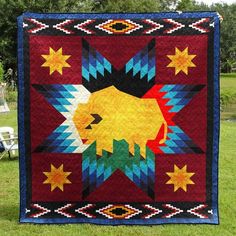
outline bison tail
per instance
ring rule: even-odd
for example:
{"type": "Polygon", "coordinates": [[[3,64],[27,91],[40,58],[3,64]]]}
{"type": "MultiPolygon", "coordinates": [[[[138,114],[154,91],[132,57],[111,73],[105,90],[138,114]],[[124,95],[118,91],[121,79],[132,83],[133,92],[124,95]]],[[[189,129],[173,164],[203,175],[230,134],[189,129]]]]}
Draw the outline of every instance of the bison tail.
{"type": "Polygon", "coordinates": [[[165,143],[165,142],[167,138],[167,134],[168,128],[167,123],[164,119],[163,123],[164,127],[163,137],[164,138],[160,139],[159,144],[161,144],[165,143]]]}

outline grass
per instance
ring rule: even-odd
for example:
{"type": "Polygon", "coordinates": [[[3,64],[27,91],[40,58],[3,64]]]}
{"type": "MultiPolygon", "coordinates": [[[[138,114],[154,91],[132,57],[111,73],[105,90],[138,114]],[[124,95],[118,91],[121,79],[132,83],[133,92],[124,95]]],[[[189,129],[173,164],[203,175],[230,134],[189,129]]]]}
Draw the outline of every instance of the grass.
{"type": "MultiPolygon", "coordinates": [[[[230,94],[235,94],[236,92],[236,73],[231,73],[233,74],[221,74],[220,81],[221,93],[230,94]]],[[[236,119],[236,102],[233,102],[233,103],[226,106],[221,114],[221,119],[227,120],[228,119],[236,119]]]]}
{"type": "MultiPolygon", "coordinates": [[[[220,226],[208,225],[170,225],[148,226],[100,226],[87,224],[53,225],[44,225],[22,224],[18,224],[19,198],[18,165],[18,158],[10,162],[7,158],[0,160],[0,171],[1,175],[0,188],[0,235],[15,236],[40,235],[44,236],[59,235],[75,235],[82,236],[86,235],[95,236],[124,236],[122,235],[137,236],[141,235],[150,236],[173,236],[186,235],[197,236],[201,235],[208,236],[219,236],[223,235],[225,236],[236,235],[236,209],[235,205],[236,193],[236,183],[235,178],[236,160],[235,156],[236,150],[235,139],[236,141],[236,122],[221,121],[221,138],[220,145],[219,174],[219,190],[220,222],[220,226]]],[[[0,126],[11,126],[16,129],[17,125],[16,118],[16,110],[0,116],[0,126]]],[[[232,76],[227,76],[223,75],[221,81],[222,89],[236,89],[236,75],[232,76]]],[[[236,112],[232,111],[235,116],[236,112]]]]}

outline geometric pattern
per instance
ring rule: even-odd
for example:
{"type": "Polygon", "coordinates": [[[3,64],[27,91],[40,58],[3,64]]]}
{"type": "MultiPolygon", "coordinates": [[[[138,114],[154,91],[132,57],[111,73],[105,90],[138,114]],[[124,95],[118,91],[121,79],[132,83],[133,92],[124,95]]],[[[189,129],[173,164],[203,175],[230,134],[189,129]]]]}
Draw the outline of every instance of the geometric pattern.
{"type": "Polygon", "coordinates": [[[178,22],[172,19],[164,19],[164,21],[172,26],[171,28],[167,29],[164,31],[166,34],[170,34],[184,27],[185,27],[185,25],[180,23],[181,22],[178,22]]]}
{"type": "Polygon", "coordinates": [[[156,85],[143,96],[145,98],[155,98],[158,102],[162,104],[162,111],[168,125],[167,134],[167,138],[165,143],[161,144],[157,143],[152,145],[153,146],[148,145],[150,148],[155,146],[155,153],[177,154],[190,153],[203,153],[200,147],[197,146],[193,141],[173,120],[174,116],[184,108],[192,99],[197,93],[203,89],[204,85],[197,85],[175,84],[168,84],[166,85],[156,85]]]}
{"type": "Polygon", "coordinates": [[[151,40],[149,44],[144,48],[128,61],[125,67],[125,70],[126,74],[130,72],[132,72],[132,74],[133,78],[136,74],[140,73],[140,79],[147,78],[147,82],[148,81],[152,80],[155,76],[156,73],[155,68],[155,62],[156,64],[155,55],[155,39],[151,40]]]}
{"type": "Polygon", "coordinates": [[[153,86],[155,82],[154,78],[156,73],[155,56],[155,40],[153,39],[142,49],[127,62],[121,70],[115,69],[109,61],[100,53],[95,49],[89,45],[89,44],[86,40],[82,39],[82,78],[83,84],[90,92],[94,92],[101,89],[114,85],[118,89],[127,93],[133,95],[137,97],[141,97],[153,86]]]}
{"type": "Polygon", "coordinates": [[[163,211],[159,209],[154,207],[149,204],[146,204],[142,206],[149,210],[152,211],[141,218],[149,219],[154,216],[162,212],[163,211]]]}
{"type": "Polygon", "coordinates": [[[82,60],[82,78],[90,82],[91,78],[98,79],[98,74],[99,74],[104,77],[106,73],[112,73],[112,67],[109,61],[104,57],[97,51],[94,49],[83,39],[82,42],[83,47],[82,48],[83,51],[82,52],[83,55],[82,60]]]}
{"type": "Polygon", "coordinates": [[[93,34],[94,32],[94,31],[87,29],[86,26],[94,22],[96,20],[92,20],[88,19],[89,20],[86,20],[75,25],[74,24],[74,28],[82,31],[88,34],[93,34]]]}
{"type": "Polygon", "coordinates": [[[27,209],[26,208],[26,213],[32,212],[31,213],[29,217],[33,217],[35,218],[42,217],[44,215],[49,214],[47,213],[51,212],[51,210],[36,203],[37,204],[31,204],[31,210],[27,209]],[[35,209],[38,211],[35,213],[33,213],[32,210],[35,209]]]}
{"type": "Polygon", "coordinates": [[[73,34],[73,31],[70,30],[65,28],[65,26],[66,26],[73,22],[73,20],[67,20],[69,19],[65,20],[64,21],[59,23],[55,25],[53,25],[53,28],[60,30],[67,34],[73,34]]]}
{"type": "Polygon", "coordinates": [[[206,28],[202,26],[203,24],[204,23],[209,22],[209,18],[203,18],[189,25],[189,27],[193,28],[193,29],[197,30],[202,33],[206,33],[209,32],[209,29],[206,28]]]}
{"type": "Polygon", "coordinates": [[[111,154],[105,151],[101,157],[97,157],[96,152],[96,143],[94,143],[87,148],[83,153],[82,167],[83,197],[87,196],[102,184],[118,169],[123,172],[123,173],[149,196],[154,199],[154,195],[155,163],[155,156],[151,150],[147,149],[146,159],[141,158],[139,152],[139,148],[136,144],[135,149],[135,154],[133,157],[128,151],[128,144],[124,141],[117,141],[113,140],[113,153],[111,154]]]}
{"type": "MultiPolygon", "coordinates": [[[[35,19],[27,19],[28,22],[33,23],[33,27],[30,27],[30,29],[28,29],[28,33],[30,33],[34,34],[39,32],[50,27],[49,26],[48,24],[45,24],[35,19]]],[[[29,26],[29,24],[24,24],[24,28],[28,28],[29,26]]]]}
{"type": "Polygon", "coordinates": [[[56,34],[67,35],[67,34],[80,35],[138,35],[142,34],[147,35],[158,35],[193,34],[205,34],[209,32],[214,26],[214,19],[209,17],[198,18],[176,19],[167,18],[159,19],[161,18],[153,19],[148,18],[144,19],[111,19],[107,20],[97,19],[88,19],[84,20],[72,19],[54,20],[47,19],[47,23],[42,20],[35,18],[28,18],[23,22],[24,28],[28,33],[33,34],[48,34],[48,32],[52,32],[56,34]]]}
{"type": "Polygon", "coordinates": [[[164,93],[166,94],[162,97],[165,99],[167,99],[169,100],[165,105],[169,107],[171,107],[171,109],[169,109],[169,112],[177,113],[178,112],[182,109],[191,101],[192,97],[198,93],[204,86],[205,85],[192,85],[172,84],[168,85],[164,85],[159,91],[164,93]]]}
{"type": "Polygon", "coordinates": [[[176,126],[168,126],[167,140],[166,141],[163,146],[161,146],[159,147],[163,153],[170,154],[174,154],[193,153],[203,153],[203,152],[192,140],[180,127],[175,125],[176,126]]]}
{"type": "MultiPolygon", "coordinates": [[[[67,119],[51,133],[35,150],[35,152],[69,153],[82,153],[89,145],[84,144],[72,120],[73,115],[76,108],[79,103],[86,103],[90,95],[87,89],[81,85],[65,85],[61,84],[51,85],[42,85],[34,84],[33,86],[38,92],[42,94],[51,105],[67,119]]],[[[161,85],[155,86],[156,90],[156,94],[160,99],[164,99],[167,113],[175,114],[185,107],[191,100],[193,96],[199,92],[204,86],[200,85],[175,85],[172,84],[168,85],[161,85]]],[[[167,139],[165,143],[161,145],[158,144],[158,149],[157,153],[175,154],[180,153],[202,153],[202,151],[182,129],[176,125],[171,121],[167,122],[168,126],[167,139]]]]}
{"type": "Polygon", "coordinates": [[[18,19],[19,88],[20,164],[21,191],[20,222],[43,223],[89,223],[114,225],[123,224],[207,223],[218,224],[217,182],[218,132],[219,127],[218,106],[219,15],[211,12],[183,13],[174,13],[96,14],[44,14],[26,13],[18,19]],[[42,55],[50,57],[50,66],[44,66],[42,55]],[[51,57],[50,50],[62,55],[51,57]],[[50,164],[52,172],[47,172],[50,164]],[[65,57],[70,57],[67,64],[65,57]],[[60,73],[53,73],[56,69],[60,73]]]}
{"type": "Polygon", "coordinates": [[[67,212],[68,209],[73,207],[73,204],[66,204],[65,206],[59,207],[59,208],[54,210],[54,212],[55,212],[62,215],[62,216],[66,216],[64,217],[70,218],[75,217],[73,215],[67,212]]]}
{"type": "Polygon", "coordinates": [[[46,100],[60,113],[67,119],[51,133],[34,151],[37,152],[67,153],[80,153],[84,151],[87,147],[83,142],[72,120],[73,115],[78,104],[87,102],[90,95],[89,91],[82,85],[62,84],[44,85],[34,84],[33,86],[39,93],[43,95],[46,100]]]}
{"type": "Polygon", "coordinates": [[[172,218],[172,217],[177,215],[183,212],[183,210],[174,206],[170,204],[163,204],[163,208],[164,207],[170,210],[172,212],[168,212],[170,213],[164,215],[164,216],[161,217],[165,218],[172,218]]]}
{"type": "Polygon", "coordinates": [[[97,209],[97,213],[101,214],[110,219],[129,219],[138,214],[142,212],[142,211],[131,206],[127,204],[123,205],[118,205],[110,204],[105,207],[98,210],[97,209]]]}
{"type": "Polygon", "coordinates": [[[151,33],[164,27],[164,25],[162,25],[158,23],[157,23],[154,21],[150,19],[147,19],[143,20],[143,21],[151,26],[151,28],[149,28],[142,33],[147,34],[151,34],[151,33]]]}
{"type": "Polygon", "coordinates": [[[122,34],[122,33],[126,34],[130,34],[130,33],[143,27],[143,26],[136,23],[130,20],[109,20],[105,22],[94,27],[96,27],[96,28],[104,31],[108,33],[109,34],[122,34]]]}
{"type": "Polygon", "coordinates": [[[200,218],[204,218],[204,219],[208,218],[208,215],[201,213],[201,210],[207,207],[207,205],[205,204],[201,204],[197,206],[192,208],[192,209],[187,210],[187,212],[191,213],[191,214],[195,215],[200,218]]]}
{"type": "Polygon", "coordinates": [[[170,219],[172,218],[176,220],[182,217],[189,217],[197,219],[210,219],[212,216],[212,209],[208,205],[200,203],[188,203],[183,206],[179,203],[152,203],[146,204],[120,203],[116,204],[112,203],[95,203],[91,204],[85,203],[69,203],[65,204],[61,203],[43,203],[39,204],[33,204],[28,208],[26,210],[27,217],[34,218],[47,218],[54,217],[65,218],[100,219],[166,219],[170,219]]]}

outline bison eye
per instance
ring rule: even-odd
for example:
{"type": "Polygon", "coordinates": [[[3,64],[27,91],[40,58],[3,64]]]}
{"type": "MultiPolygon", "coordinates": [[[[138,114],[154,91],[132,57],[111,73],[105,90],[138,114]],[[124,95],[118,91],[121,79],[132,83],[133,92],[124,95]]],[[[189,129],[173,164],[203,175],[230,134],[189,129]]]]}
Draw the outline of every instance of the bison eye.
{"type": "Polygon", "coordinates": [[[87,129],[92,129],[92,126],[90,125],[94,124],[92,125],[97,124],[100,122],[101,122],[102,118],[99,114],[91,114],[92,117],[93,115],[94,120],[86,127],[84,128],[87,129]]]}

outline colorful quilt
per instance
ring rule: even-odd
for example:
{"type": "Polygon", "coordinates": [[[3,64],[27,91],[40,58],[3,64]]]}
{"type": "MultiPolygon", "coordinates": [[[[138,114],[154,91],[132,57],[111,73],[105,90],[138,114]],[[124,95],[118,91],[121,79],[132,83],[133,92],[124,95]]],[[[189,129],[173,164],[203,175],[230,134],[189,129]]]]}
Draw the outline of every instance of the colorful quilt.
{"type": "Polygon", "coordinates": [[[19,107],[20,164],[20,222],[45,223],[89,223],[115,225],[122,224],[206,223],[218,224],[218,149],[219,127],[219,18],[216,12],[177,13],[121,14],[44,14],[26,13],[18,18],[19,107]]]}

